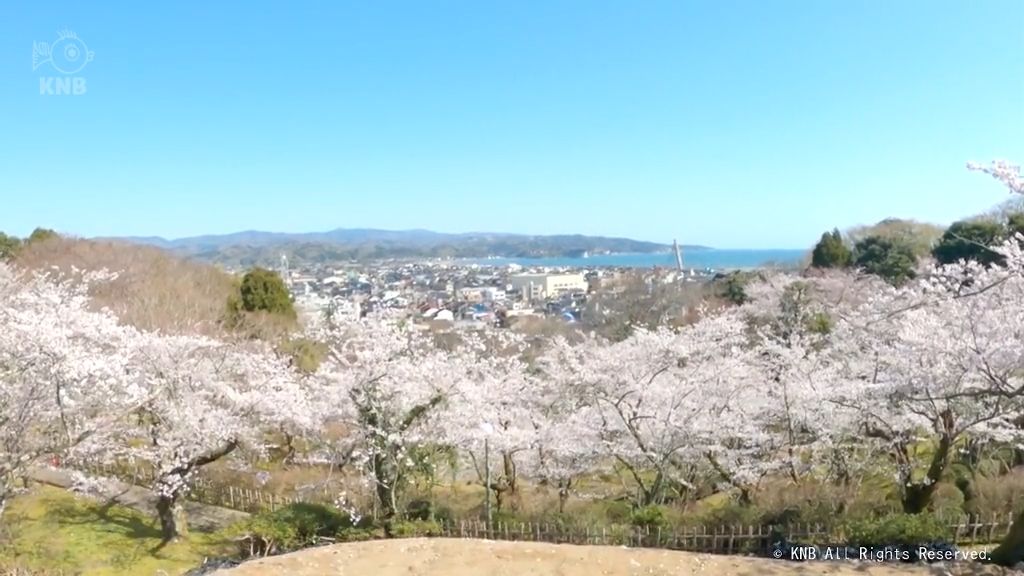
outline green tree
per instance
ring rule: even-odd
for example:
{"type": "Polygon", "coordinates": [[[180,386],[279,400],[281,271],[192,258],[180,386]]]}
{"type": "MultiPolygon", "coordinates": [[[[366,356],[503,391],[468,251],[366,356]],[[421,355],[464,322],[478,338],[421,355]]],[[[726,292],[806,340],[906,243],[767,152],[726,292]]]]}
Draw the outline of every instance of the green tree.
{"type": "Polygon", "coordinates": [[[859,241],[855,246],[855,264],[866,272],[883,278],[892,284],[899,285],[916,276],[915,269],[917,261],[912,248],[905,244],[887,238],[876,236],[872,236],[859,241]]]}
{"type": "Polygon", "coordinates": [[[745,287],[750,279],[737,272],[733,272],[726,277],[723,283],[720,295],[727,300],[737,305],[741,305],[747,302],[749,298],[745,291],[745,287]]]}
{"type": "Polygon", "coordinates": [[[289,291],[282,278],[274,271],[256,267],[246,273],[242,280],[239,290],[239,304],[242,310],[249,312],[262,311],[295,319],[296,314],[289,291]]]}
{"type": "Polygon", "coordinates": [[[1020,234],[1024,235],[1024,212],[1019,212],[1008,215],[1006,227],[1008,235],[1011,236],[1015,234],[1020,234]]]}
{"type": "Polygon", "coordinates": [[[0,231],[0,260],[5,260],[13,257],[22,244],[22,241],[17,237],[8,235],[0,231]]]}
{"type": "Polygon", "coordinates": [[[838,229],[835,229],[831,232],[824,232],[818,244],[813,248],[811,266],[818,268],[843,268],[849,266],[852,261],[852,254],[850,249],[846,246],[838,229]]]}
{"type": "Polygon", "coordinates": [[[932,252],[937,261],[944,264],[948,264],[963,260],[973,261],[986,265],[1002,262],[1003,257],[989,249],[990,246],[1000,243],[1005,236],[1005,229],[997,222],[989,220],[975,220],[973,221],[959,221],[952,224],[942,236],[932,252]]]}
{"type": "Polygon", "coordinates": [[[29,237],[25,240],[25,244],[39,242],[59,237],[58,233],[51,229],[37,227],[32,232],[29,237]]]}

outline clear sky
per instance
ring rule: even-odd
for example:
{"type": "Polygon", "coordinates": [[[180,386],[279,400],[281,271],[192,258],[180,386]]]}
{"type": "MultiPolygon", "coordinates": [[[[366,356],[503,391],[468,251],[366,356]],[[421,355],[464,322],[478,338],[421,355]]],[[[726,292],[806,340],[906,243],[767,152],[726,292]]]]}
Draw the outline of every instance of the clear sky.
{"type": "Polygon", "coordinates": [[[823,230],[899,216],[945,223],[983,210],[1009,197],[993,180],[964,170],[965,160],[1024,159],[1024,1],[907,0],[510,1],[114,2],[6,2],[0,10],[0,230],[25,236],[37,224],[77,235],[156,235],[172,237],[243,230],[318,231],[340,227],[597,234],[728,247],[795,248],[812,244],[823,230]],[[59,30],[72,30],[95,56],[75,76],[85,79],[84,95],[40,95],[45,78],[66,76],[47,63],[32,68],[33,42],[55,43],[59,30]]]}

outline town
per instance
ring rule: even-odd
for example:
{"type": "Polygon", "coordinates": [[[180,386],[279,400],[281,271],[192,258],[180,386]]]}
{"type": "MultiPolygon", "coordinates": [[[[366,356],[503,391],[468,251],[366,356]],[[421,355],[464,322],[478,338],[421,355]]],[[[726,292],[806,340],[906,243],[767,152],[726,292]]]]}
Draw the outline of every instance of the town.
{"type": "Polygon", "coordinates": [[[507,326],[511,319],[519,317],[556,318],[569,323],[581,322],[588,312],[588,301],[598,293],[614,298],[628,284],[639,281],[647,286],[703,283],[722,276],[724,272],[711,269],[684,268],[680,258],[674,267],[654,267],[647,269],[624,267],[527,267],[517,264],[495,266],[446,260],[354,262],[294,266],[282,255],[278,271],[294,297],[296,309],[305,320],[327,313],[361,317],[380,309],[415,310],[419,320],[449,322],[458,327],[507,326]]]}

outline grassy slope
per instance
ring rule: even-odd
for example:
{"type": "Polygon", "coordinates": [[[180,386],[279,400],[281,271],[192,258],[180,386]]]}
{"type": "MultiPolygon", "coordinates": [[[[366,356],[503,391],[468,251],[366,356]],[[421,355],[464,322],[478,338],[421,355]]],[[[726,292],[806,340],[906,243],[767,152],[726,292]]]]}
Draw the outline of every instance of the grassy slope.
{"type": "Polygon", "coordinates": [[[105,507],[102,503],[74,496],[60,489],[49,487],[39,487],[30,493],[15,499],[4,514],[3,527],[10,539],[0,543],[0,567],[8,565],[69,574],[97,575],[180,574],[202,563],[204,558],[223,556],[231,552],[230,544],[215,534],[193,533],[188,539],[159,549],[159,532],[153,519],[132,510],[116,506],[105,507]]]}

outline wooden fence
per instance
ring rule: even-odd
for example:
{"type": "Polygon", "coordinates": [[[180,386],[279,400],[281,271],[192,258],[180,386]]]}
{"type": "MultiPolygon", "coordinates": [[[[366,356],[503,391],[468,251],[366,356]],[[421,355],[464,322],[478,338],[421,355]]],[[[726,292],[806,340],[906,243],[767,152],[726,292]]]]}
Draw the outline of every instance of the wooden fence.
{"type": "MultiPolygon", "coordinates": [[[[759,554],[770,552],[772,545],[780,540],[826,545],[835,534],[828,525],[799,523],[781,526],[759,525],[640,527],[626,525],[570,526],[550,523],[498,522],[489,523],[476,519],[439,523],[440,533],[430,535],[451,538],[478,538],[498,540],[662,548],[698,552],[734,554],[738,553],[759,554]]],[[[329,494],[318,494],[316,498],[303,498],[280,496],[268,491],[218,484],[201,477],[194,480],[188,498],[197,502],[255,514],[296,503],[333,504],[329,494]]],[[[952,543],[958,546],[973,546],[997,543],[1009,534],[1013,521],[1013,513],[986,518],[966,517],[946,520],[954,537],[952,543]]],[[[135,484],[151,485],[153,476],[138,468],[98,464],[75,467],[85,472],[111,477],[135,484]]]]}
{"type": "MultiPolygon", "coordinates": [[[[441,524],[441,537],[467,538],[590,545],[602,545],[657,548],[721,554],[768,554],[781,540],[821,545],[836,544],[830,540],[834,535],[828,527],[818,524],[799,524],[784,526],[757,525],[652,527],[618,526],[569,526],[541,523],[496,522],[491,525],[479,520],[464,520],[441,524]]],[[[966,519],[950,525],[957,546],[974,546],[998,543],[1008,534],[1013,521],[1012,514],[1005,517],[992,517],[988,522],[966,519]]]]}
{"type": "MultiPolygon", "coordinates": [[[[192,501],[254,514],[297,503],[331,504],[333,500],[327,493],[318,498],[307,497],[303,498],[282,496],[268,491],[213,482],[209,479],[200,476],[191,481],[187,498],[192,501]]],[[[72,468],[90,474],[113,478],[127,483],[144,486],[151,486],[156,480],[151,470],[129,465],[116,465],[108,463],[86,463],[76,465],[72,468]]]]}

